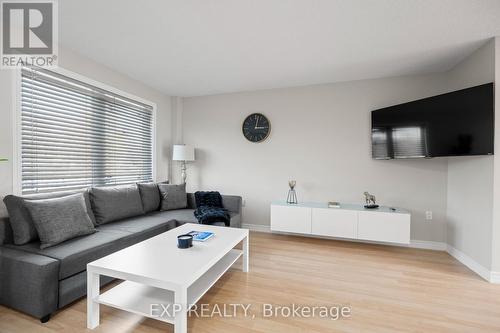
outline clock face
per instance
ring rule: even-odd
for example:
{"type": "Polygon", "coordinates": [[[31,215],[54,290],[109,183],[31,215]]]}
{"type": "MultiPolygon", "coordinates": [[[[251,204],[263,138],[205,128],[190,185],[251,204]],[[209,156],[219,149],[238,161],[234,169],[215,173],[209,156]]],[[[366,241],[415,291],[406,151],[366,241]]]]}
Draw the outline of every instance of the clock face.
{"type": "Polygon", "coordinates": [[[256,143],[264,141],[268,137],[270,133],[271,127],[269,120],[263,115],[259,113],[253,113],[246,118],[243,123],[242,128],[242,132],[246,139],[252,142],[256,143]]]}

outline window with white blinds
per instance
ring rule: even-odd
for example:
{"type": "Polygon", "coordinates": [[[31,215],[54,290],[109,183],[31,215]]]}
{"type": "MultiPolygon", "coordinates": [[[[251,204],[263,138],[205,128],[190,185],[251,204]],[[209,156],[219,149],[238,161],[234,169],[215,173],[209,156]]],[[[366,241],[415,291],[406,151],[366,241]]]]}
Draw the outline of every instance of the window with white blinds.
{"type": "Polygon", "coordinates": [[[151,106],[47,70],[26,67],[22,69],[21,81],[21,185],[23,194],[64,191],[80,189],[85,187],[152,181],[153,177],[153,110],[151,106]]]}

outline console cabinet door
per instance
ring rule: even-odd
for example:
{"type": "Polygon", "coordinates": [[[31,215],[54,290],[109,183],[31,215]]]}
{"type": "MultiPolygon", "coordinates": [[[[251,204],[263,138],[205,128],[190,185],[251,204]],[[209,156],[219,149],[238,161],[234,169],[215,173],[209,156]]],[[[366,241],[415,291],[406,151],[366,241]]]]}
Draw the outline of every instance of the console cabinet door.
{"type": "Polygon", "coordinates": [[[386,242],[409,244],[410,240],[410,215],[408,214],[374,212],[358,212],[358,239],[386,242]]]}
{"type": "Polygon", "coordinates": [[[311,208],[305,207],[284,206],[276,205],[271,205],[271,228],[273,231],[277,231],[294,233],[311,234],[311,208]]]}
{"type": "Polygon", "coordinates": [[[316,208],[312,210],[312,234],[317,235],[333,237],[348,238],[357,239],[357,230],[358,216],[357,211],[329,208],[316,208]]]}

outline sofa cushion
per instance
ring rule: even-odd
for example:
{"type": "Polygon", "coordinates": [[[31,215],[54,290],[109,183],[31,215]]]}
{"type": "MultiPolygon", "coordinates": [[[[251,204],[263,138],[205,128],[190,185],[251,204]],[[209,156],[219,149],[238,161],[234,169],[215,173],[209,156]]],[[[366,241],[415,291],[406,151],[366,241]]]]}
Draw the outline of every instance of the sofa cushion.
{"type": "MultiPolygon", "coordinates": [[[[146,216],[158,218],[165,220],[175,220],[181,223],[199,223],[194,215],[194,209],[176,209],[178,210],[162,211],[156,212],[146,215],[146,216]]],[[[231,219],[231,227],[240,227],[241,221],[241,215],[233,212],[229,212],[231,219]]],[[[114,225],[120,225],[121,221],[105,225],[107,226],[109,225],[110,228],[114,228],[114,225]]],[[[216,225],[220,225],[224,226],[223,222],[219,224],[213,224],[216,225]]]]}
{"type": "Polygon", "coordinates": [[[34,242],[20,246],[8,244],[4,246],[39,254],[60,260],[60,266],[59,279],[61,280],[86,270],[86,264],[105,256],[169,230],[177,226],[177,221],[166,218],[163,214],[153,213],[149,215],[131,218],[121,221],[110,223],[97,227],[98,232],[93,234],[73,239],[52,247],[44,249],[39,249],[39,242],[34,242]]]}
{"type": "Polygon", "coordinates": [[[60,243],[73,238],[94,233],[96,230],[86,211],[85,202],[84,197],[82,193],[75,194],[59,198],[54,198],[39,200],[25,200],[25,204],[30,213],[41,242],[40,248],[46,248],[60,243]]]}
{"type": "Polygon", "coordinates": [[[141,198],[144,213],[146,213],[159,210],[160,205],[161,201],[160,192],[157,183],[138,183],[137,186],[139,190],[141,198]]]}
{"type": "MultiPolygon", "coordinates": [[[[241,226],[241,215],[237,213],[231,212],[229,212],[231,218],[230,223],[230,227],[236,228],[240,228],[241,226]]],[[[215,222],[210,225],[216,226],[220,226],[224,227],[227,225],[223,222],[215,222]]]]}
{"type": "Polygon", "coordinates": [[[174,210],[161,212],[167,218],[176,220],[183,223],[199,223],[194,215],[194,209],[176,209],[178,210],[174,210]]]}
{"type": "Polygon", "coordinates": [[[187,208],[187,201],[186,184],[177,185],[169,184],[159,184],[158,186],[160,191],[161,197],[161,205],[160,210],[164,211],[176,209],[182,209],[187,208]]]}
{"type": "MultiPolygon", "coordinates": [[[[87,273],[84,271],[60,281],[59,282],[58,307],[61,308],[73,302],[73,301],[86,295],[87,291],[87,273]]],[[[115,280],[115,278],[102,275],[100,277],[100,285],[101,287],[115,280]]]]}
{"type": "Polygon", "coordinates": [[[31,216],[24,203],[24,199],[37,200],[62,197],[77,193],[83,193],[85,201],[87,213],[92,222],[96,225],[95,217],[91,207],[90,199],[88,189],[85,189],[80,191],[62,192],[48,193],[29,195],[21,197],[20,196],[10,195],[5,196],[3,200],[6,206],[9,216],[10,223],[13,233],[13,240],[16,245],[22,245],[34,241],[38,239],[38,234],[34,226],[31,216]]]}
{"type": "Polygon", "coordinates": [[[44,249],[39,248],[40,242],[35,242],[29,243],[21,246],[9,245],[4,246],[21,250],[46,256],[60,261],[59,279],[63,279],[80,272],[86,270],[86,264],[92,261],[112,253],[130,245],[126,240],[131,234],[123,231],[99,231],[93,234],[77,238],[67,241],[55,246],[44,249]]]}
{"type": "Polygon", "coordinates": [[[90,191],[90,197],[93,210],[98,224],[103,224],[122,219],[143,214],[143,211],[141,197],[137,187],[135,184],[130,186],[104,187],[93,187],[90,191]]]}
{"type": "Polygon", "coordinates": [[[108,230],[124,231],[130,233],[135,233],[154,230],[155,229],[161,229],[165,231],[165,225],[169,222],[173,221],[175,215],[170,214],[177,211],[159,212],[154,212],[144,215],[138,217],[134,217],[106,224],[99,227],[99,230],[107,231],[108,230]]]}

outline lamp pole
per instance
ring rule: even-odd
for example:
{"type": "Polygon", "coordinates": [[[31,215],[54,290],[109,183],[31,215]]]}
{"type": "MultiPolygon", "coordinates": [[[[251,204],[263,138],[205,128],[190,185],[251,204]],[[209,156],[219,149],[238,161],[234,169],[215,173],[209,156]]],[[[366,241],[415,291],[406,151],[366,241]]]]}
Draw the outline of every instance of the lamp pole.
{"type": "Polygon", "coordinates": [[[181,161],[181,177],[184,185],[186,182],[187,177],[186,166],[186,161],[181,161]]]}
{"type": "Polygon", "coordinates": [[[195,160],[195,156],[194,147],[187,145],[179,144],[179,145],[173,145],[172,160],[181,162],[181,175],[182,183],[185,184],[187,177],[187,162],[195,160]]]}

